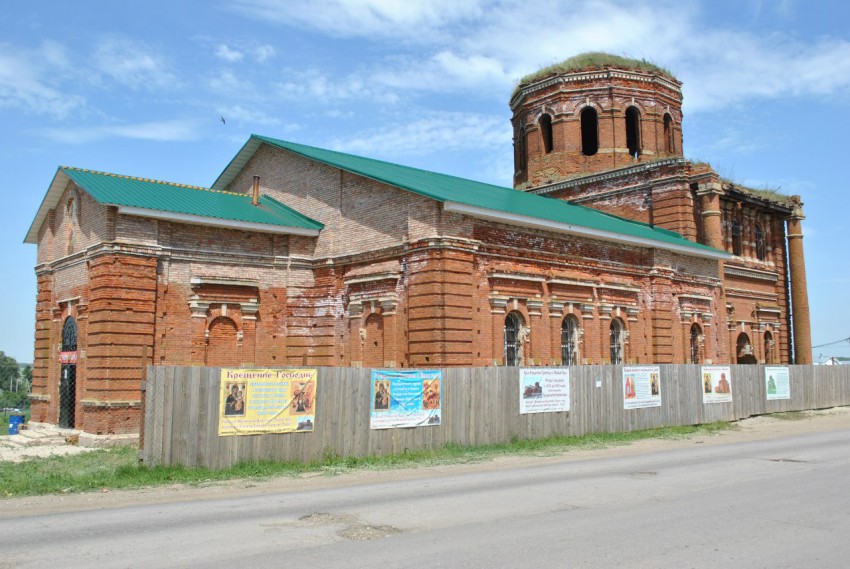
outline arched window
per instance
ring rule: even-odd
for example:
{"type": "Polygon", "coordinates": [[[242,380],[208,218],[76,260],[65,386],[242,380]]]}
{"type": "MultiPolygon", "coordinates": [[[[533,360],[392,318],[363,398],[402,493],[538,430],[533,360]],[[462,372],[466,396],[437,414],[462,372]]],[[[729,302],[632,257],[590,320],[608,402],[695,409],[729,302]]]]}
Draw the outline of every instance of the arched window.
{"type": "Polygon", "coordinates": [[[543,146],[545,154],[551,153],[553,149],[553,140],[552,119],[549,114],[543,114],[539,121],[539,125],[542,137],[543,146]]]}
{"type": "Polygon", "coordinates": [[[618,318],[611,321],[610,330],[610,359],[612,365],[618,365],[622,363],[623,355],[623,349],[624,331],[622,323],[618,318]]]}
{"type": "Polygon", "coordinates": [[[734,255],[741,256],[741,228],[739,223],[737,219],[733,219],[731,223],[732,251],[734,255]]]}
{"type": "Polygon", "coordinates": [[[631,106],[627,108],[625,116],[626,126],[626,141],[630,156],[636,158],[641,155],[641,121],[640,112],[637,107],[631,106]]]}
{"type": "Polygon", "coordinates": [[[561,330],[561,353],[562,365],[575,365],[578,363],[577,359],[578,337],[579,333],[578,322],[575,316],[569,315],[563,319],[561,330]]]}
{"type": "Polygon", "coordinates": [[[673,120],[670,114],[666,113],[663,119],[663,126],[665,150],[666,153],[671,155],[675,153],[675,146],[673,128],[673,120]]]}
{"type": "Polygon", "coordinates": [[[515,171],[520,173],[526,169],[526,132],[524,126],[519,129],[515,143],[516,149],[515,154],[516,158],[515,171]]]}
{"type": "Polygon", "coordinates": [[[384,352],[384,340],[383,319],[380,314],[373,313],[369,315],[364,324],[363,355],[363,366],[372,368],[384,366],[385,357],[384,352]]]}
{"type": "Polygon", "coordinates": [[[692,324],[690,332],[690,357],[692,365],[701,363],[702,333],[702,331],[698,324],[692,324]]]}
{"type": "Polygon", "coordinates": [[[75,196],[71,196],[68,200],[66,208],[67,237],[66,242],[66,254],[73,254],[76,243],[76,227],[78,220],[78,201],[75,196]]]}
{"type": "Polygon", "coordinates": [[[522,364],[522,330],[523,320],[521,315],[516,312],[511,312],[505,317],[504,332],[504,349],[505,365],[510,366],[518,366],[522,364]]]}
{"type": "Polygon", "coordinates": [[[737,364],[753,364],[758,363],[753,352],[753,347],[747,334],[742,332],[738,337],[736,342],[737,358],[737,364]]]}
{"type": "Polygon", "coordinates": [[[764,344],[765,364],[771,364],[776,363],[774,357],[774,350],[775,342],[772,335],[770,331],[766,331],[764,335],[764,344]]]}
{"type": "Polygon", "coordinates": [[[759,260],[764,261],[766,257],[765,238],[764,233],[760,224],[755,224],[755,237],[756,255],[759,260]]]}
{"type": "Polygon", "coordinates": [[[238,331],[236,323],[228,317],[220,316],[212,321],[207,332],[206,357],[205,356],[206,365],[212,367],[233,367],[239,365],[238,346],[237,335],[238,331]]]}
{"type": "Polygon", "coordinates": [[[582,153],[588,156],[595,155],[598,150],[598,116],[596,110],[592,107],[585,107],[581,112],[580,116],[581,128],[582,153]]]}
{"type": "MultiPolygon", "coordinates": [[[[76,396],[76,364],[61,364],[59,391],[59,426],[65,428],[74,428],[75,424],[76,396]]],[[[61,352],[77,352],[77,327],[76,320],[70,316],[63,323],[61,352]]]]}

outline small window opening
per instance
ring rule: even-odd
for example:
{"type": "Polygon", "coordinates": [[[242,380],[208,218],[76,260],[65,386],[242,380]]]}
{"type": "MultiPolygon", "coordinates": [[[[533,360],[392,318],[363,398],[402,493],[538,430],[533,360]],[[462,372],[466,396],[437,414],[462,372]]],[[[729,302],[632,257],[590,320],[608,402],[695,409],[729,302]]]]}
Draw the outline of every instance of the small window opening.
{"type": "Polygon", "coordinates": [[[553,148],[553,142],[552,119],[549,114],[543,114],[540,119],[539,124],[543,143],[544,153],[548,154],[552,152],[553,148]]]}
{"type": "Polygon", "coordinates": [[[562,365],[576,365],[577,361],[578,327],[576,318],[573,316],[566,316],[562,322],[561,339],[561,353],[562,365]]]}
{"type": "Polygon", "coordinates": [[[764,335],[764,344],[765,364],[771,364],[776,363],[774,357],[774,348],[775,342],[771,333],[772,332],[767,331],[764,335]]]}
{"type": "Polygon", "coordinates": [[[511,312],[505,317],[504,332],[504,348],[505,364],[508,366],[519,366],[522,362],[522,345],[521,341],[522,329],[522,318],[517,312],[511,312]]]}
{"type": "Polygon", "coordinates": [[[521,127],[517,134],[517,139],[515,142],[515,155],[516,159],[515,170],[517,172],[523,172],[526,168],[526,134],[525,127],[521,127]]]}
{"type": "Polygon", "coordinates": [[[732,251],[733,255],[740,256],[741,254],[741,228],[739,222],[734,218],[731,223],[732,251]]]}
{"type": "Polygon", "coordinates": [[[697,364],[701,363],[701,354],[702,332],[698,324],[694,324],[691,326],[690,337],[690,346],[691,364],[697,364]]]}
{"type": "Polygon", "coordinates": [[[591,107],[585,107],[582,111],[580,116],[582,144],[582,153],[588,156],[595,155],[598,151],[598,116],[596,110],[591,107]]]}
{"type": "Polygon", "coordinates": [[[619,320],[616,319],[611,321],[610,330],[610,357],[612,365],[618,365],[622,363],[623,342],[623,326],[619,320]]]}
{"type": "Polygon", "coordinates": [[[673,120],[670,114],[665,114],[663,121],[665,148],[666,153],[671,155],[675,153],[675,145],[673,131],[673,120]]]}
{"type": "Polygon", "coordinates": [[[764,233],[760,225],[756,223],[755,228],[755,235],[756,253],[758,260],[763,261],[765,260],[766,256],[765,240],[764,233]]]}
{"type": "Polygon", "coordinates": [[[638,108],[631,106],[626,111],[625,119],[626,121],[626,141],[630,156],[636,158],[640,156],[641,152],[640,129],[641,129],[640,120],[640,112],[638,108]]]}

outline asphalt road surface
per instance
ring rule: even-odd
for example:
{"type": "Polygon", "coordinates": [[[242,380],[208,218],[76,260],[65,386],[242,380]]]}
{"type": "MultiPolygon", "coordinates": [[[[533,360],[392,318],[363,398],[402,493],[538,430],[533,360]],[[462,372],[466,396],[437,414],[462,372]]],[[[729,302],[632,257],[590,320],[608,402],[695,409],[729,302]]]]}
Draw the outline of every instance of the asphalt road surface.
{"type": "Polygon", "coordinates": [[[690,444],[655,452],[580,460],[561,460],[480,471],[460,471],[403,479],[198,501],[136,505],[0,519],[0,568],[55,567],[92,567],[319,568],[342,567],[412,568],[615,567],[644,568],[735,567],[776,569],[786,567],[847,568],[850,564],[850,430],[837,430],[766,440],[713,445],[690,444]]]}

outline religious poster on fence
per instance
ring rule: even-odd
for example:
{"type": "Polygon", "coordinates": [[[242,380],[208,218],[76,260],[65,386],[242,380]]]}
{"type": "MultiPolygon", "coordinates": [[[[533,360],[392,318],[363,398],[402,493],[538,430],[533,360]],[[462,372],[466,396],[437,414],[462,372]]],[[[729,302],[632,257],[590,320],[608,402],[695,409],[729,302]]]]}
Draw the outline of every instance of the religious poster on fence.
{"type": "Polygon", "coordinates": [[[570,411],[569,370],[561,368],[533,368],[533,369],[520,369],[520,414],[551,412],[570,411]]]}
{"type": "Polygon", "coordinates": [[[704,404],[728,402],[732,402],[731,381],[731,367],[727,366],[701,366],[701,384],[704,404]]]}
{"type": "Polygon", "coordinates": [[[316,402],[317,371],[313,369],[221,369],[220,385],[219,436],[263,434],[270,433],[308,432],[314,430],[316,402]]]}
{"type": "Polygon", "coordinates": [[[773,400],[790,399],[790,385],[789,368],[785,367],[765,367],[765,374],[766,396],[766,400],[773,400]]]}
{"type": "Polygon", "coordinates": [[[441,425],[441,370],[373,370],[371,374],[370,429],[382,429],[441,425]]]}
{"type": "Polygon", "coordinates": [[[624,409],[630,409],[661,406],[660,381],[660,366],[638,366],[630,367],[623,367],[623,381],[624,409]]]}

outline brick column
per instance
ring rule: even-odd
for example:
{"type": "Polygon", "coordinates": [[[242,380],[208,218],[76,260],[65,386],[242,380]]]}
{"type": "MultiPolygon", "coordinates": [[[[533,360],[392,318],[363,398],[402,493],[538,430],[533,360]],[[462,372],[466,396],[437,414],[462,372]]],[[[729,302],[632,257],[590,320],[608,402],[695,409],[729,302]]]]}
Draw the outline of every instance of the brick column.
{"type": "Polygon", "coordinates": [[[799,196],[791,196],[795,207],[787,220],[787,227],[789,274],[792,308],[792,323],[794,350],[794,364],[812,364],[812,353],[809,310],[805,269],[801,222],[805,217],[802,212],[802,203],[799,196]]]}
{"type": "MultiPolygon", "coordinates": [[[[701,214],[702,218],[704,244],[720,250],[726,250],[726,244],[722,229],[722,213],[720,197],[724,193],[720,181],[712,181],[699,184],[696,194],[700,197],[701,214]]],[[[719,341],[723,342],[723,335],[728,333],[728,318],[726,305],[724,263],[721,259],[718,263],[718,277],[720,281],[720,291],[717,310],[718,320],[714,333],[719,341]]],[[[724,356],[722,352],[715,355],[722,362],[724,356]]],[[[703,326],[703,335],[708,337],[708,331],[703,326]]]]}
{"type": "Polygon", "coordinates": [[[723,193],[722,187],[720,183],[716,181],[699,184],[696,194],[700,197],[700,201],[704,241],[706,245],[718,249],[725,250],[725,246],[722,233],[721,218],[720,197],[723,193]]]}

